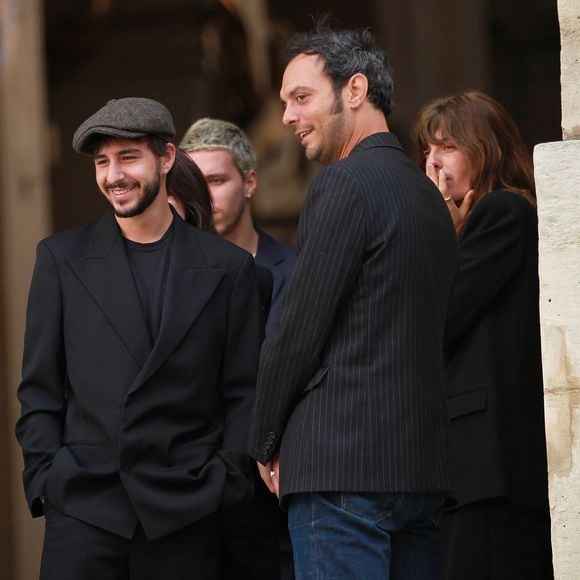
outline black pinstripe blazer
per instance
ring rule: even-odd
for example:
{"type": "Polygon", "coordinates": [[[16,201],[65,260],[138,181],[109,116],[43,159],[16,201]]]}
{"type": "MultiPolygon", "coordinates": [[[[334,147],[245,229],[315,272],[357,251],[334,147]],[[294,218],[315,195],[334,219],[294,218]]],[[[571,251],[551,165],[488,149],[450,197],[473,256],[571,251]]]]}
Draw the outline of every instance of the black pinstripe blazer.
{"type": "Polygon", "coordinates": [[[323,168],[312,181],[299,225],[299,252],[293,275],[282,304],[280,330],[263,344],[249,453],[264,464],[281,448],[281,495],[305,491],[441,491],[449,489],[446,453],[446,420],[442,389],[442,342],[446,308],[458,261],[455,233],[446,207],[434,185],[408,160],[393,133],[377,133],[361,141],[348,158],[323,168]]]}

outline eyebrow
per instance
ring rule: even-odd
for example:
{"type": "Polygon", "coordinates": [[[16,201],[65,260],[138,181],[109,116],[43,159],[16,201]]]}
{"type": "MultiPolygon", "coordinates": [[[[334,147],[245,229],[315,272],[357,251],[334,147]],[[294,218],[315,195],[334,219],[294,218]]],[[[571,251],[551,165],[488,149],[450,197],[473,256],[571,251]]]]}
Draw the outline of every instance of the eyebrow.
{"type": "MultiPolygon", "coordinates": [[[[139,148],[135,147],[136,148],[125,148],[120,150],[115,153],[116,156],[124,155],[132,153],[140,153],[143,151],[139,148]]],[[[102,153],[98,153],[94,155],[94,159],[104,158],[108,156],[102,153]]]]}
{"type": "MultiPolygon", "coordinates": [[[[303,92],[313,92],[313,89],[309,87],[305,86],[297,86],[287,93],[288,97],[292,97],[298,93],[303,92]]],[[[283,102],[284,100],[281,95],[280,97],[283,102]]]]}

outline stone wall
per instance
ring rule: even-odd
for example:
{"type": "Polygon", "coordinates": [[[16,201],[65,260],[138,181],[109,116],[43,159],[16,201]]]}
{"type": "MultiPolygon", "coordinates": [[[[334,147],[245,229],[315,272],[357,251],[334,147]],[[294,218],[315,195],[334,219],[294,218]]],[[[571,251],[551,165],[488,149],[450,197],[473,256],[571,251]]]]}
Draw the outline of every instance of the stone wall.
{"type": "Polygon", "coordinates": [[[559,0],[558,5],[561,35],[562,126],[564,141],[538,145],[534,152],[535,175],[538,197],[541,309],[548,463],[552,525],[552,541],[555,577],[562,580],[577,578],[580,567],[580,426],[580,0],[559,0]]]}
{"type": "Polygon", "coordinates": [[[561,40],[561,75],[562,107],[562,124],[564,140],[575,139],[580,139],[580,0],[558,0],[558,6],[561,40]]]}
{"type": "Polygon", "coordinates": [[[0,329],[2,347],[0,371],[0,387],[4,389],[0,418],[0,435],[2,447],[0,510],[1,514],[0,579],[27,580],[38,577],[38,566],[43,527],[42,519],[32,521],[23,497],[21,477],[22,468],[21,455],[14,436],[14,424],[19,413],[15,392],[19,383],[26,299],[37,241],[47,234],[50,220],[49,207],[46,125],[46,93],[44,80],[42,0],[4,0],[0,5],[2,32],[0,51],[0,329]]]}
{"type": "Polygon", "coordinates": [[[545,399],[553,553],[556,578],[566,580],[577,577],[580,566],[580,445],[580,206],[580,140],[537,145],[534,156],[539,213],[541,306],[545,399]]]}

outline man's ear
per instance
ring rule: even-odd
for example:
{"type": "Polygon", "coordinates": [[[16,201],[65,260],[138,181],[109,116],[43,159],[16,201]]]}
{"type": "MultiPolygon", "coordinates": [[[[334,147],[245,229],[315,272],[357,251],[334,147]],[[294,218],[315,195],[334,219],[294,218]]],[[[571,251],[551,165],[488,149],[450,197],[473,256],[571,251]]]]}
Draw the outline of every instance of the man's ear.
{"type": "Polygon", "coordinates": [[[363,73],[356,73],[348,79],[346,86],[348,103],[351,109],[357,109],[363,102],[367,95],[368,89],[368,79],[363,73]]]}
{"type": "Polygon", "coordinates": [[[257,185],[257,178],[255,170],[251,170],[244,179],[244,196],[246,199],[250,199],[256,191],[257,185]]]}
{"type": "Polygon", "coordinates": [[[166,143],[166,151],[161,157],[161,168],[162,174],[166,175],[171,169],[175,161],[176,149],[175,145],[171,143],[166,143]]]}

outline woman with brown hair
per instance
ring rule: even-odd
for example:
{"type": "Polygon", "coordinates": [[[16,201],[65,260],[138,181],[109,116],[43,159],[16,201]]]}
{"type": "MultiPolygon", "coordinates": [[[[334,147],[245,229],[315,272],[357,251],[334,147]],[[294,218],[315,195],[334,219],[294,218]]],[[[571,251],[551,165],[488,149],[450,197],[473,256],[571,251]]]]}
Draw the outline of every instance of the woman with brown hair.
{"type": "Polygon", "coordinates": [[[176,151],[175,162],[167,177],[167,189],[170,202],[185,221],[201,229],[215,233],[212,216],[212,206],[211,195],[202,172],[198,167],[184,151],[178,148],[176,151]]]}
{"type": "Polygon", "coordinates": [[[538,298],[537,218],[532,162],[513,120],[501,105],[483,93],[473,91],[433,100],[420,111],[413,136],[423,169],[440,190],[458,233],[460,265],[448,312],[445,334],[445,365],[447,406],[450,423],[450,460],[453,505],[442,516],[441,527],[443,534],[443,579],[455,580],[548,579],[553,577],[551,557],[538,298]]]}

